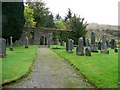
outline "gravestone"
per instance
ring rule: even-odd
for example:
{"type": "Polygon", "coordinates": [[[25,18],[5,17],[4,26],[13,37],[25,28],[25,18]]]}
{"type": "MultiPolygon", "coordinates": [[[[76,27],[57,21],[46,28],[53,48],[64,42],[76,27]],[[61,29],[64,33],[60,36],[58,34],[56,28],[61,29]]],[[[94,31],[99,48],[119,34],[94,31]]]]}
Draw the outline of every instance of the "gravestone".
{"type": "Polygon", "coordinates": [[[0,38],[0,58],[4,57],[2,58],[6,57],[7,53],[6,55],[6,40],[2,38],[0,38]]]}
{"type": "Polygon", "coordinates": [[[12,39],[14,38],[10,37],[10,49],[9,47],[10,51],[13,51],[14,50],[13,45],[12,39]]]}
{"type": "Polygon", "coordinates": [[[96,46],[95,39],[95,32],[93,30],[91,33],[91,51],[94,52],[98,52],[98,50],[96,46]]]}
{"type": "Polygon", "coordinates": [[[111,39],[111,49],[114,49],[115,47],[115,39],[111,39]]]}
{"type": "Polygon", "coordinates": [[[68,52],[70,53],[74,52],[72,51],[74,47],[73,46],[73,42],[75,42],[71,39],[68,39],[68,52]]]}
{"type": "Polygon", "coordinates": [[[25,37],[25,41],[24,39],[25,43],[25,48],[28,48],[28,37],[25,37]]]}
{"type": "Polygon", "coordinates": [[[106,37],[105,33],[102,38],[101,51],[101,53],[108,54],[109,54],[109,52],[107,48],[106,37]]]}
{"type": "Polygon", "coordinates": [[[84,51],[83,42],[83,38],[79,38],[78,42],[78,46],[76,48],[76,54],[82,56],[84,55],[84,51]]]}
{"type": "Polygon", "coordinates": [[[101,50],[101,41],[99,41],[98,44],[98,50],[101,50]]]}
{"type": "Polygon", "coordinates": [[[85,52],[86,57],[87,56],[91,56],[91,51],[90,47],[86,47],[85,52]]]}

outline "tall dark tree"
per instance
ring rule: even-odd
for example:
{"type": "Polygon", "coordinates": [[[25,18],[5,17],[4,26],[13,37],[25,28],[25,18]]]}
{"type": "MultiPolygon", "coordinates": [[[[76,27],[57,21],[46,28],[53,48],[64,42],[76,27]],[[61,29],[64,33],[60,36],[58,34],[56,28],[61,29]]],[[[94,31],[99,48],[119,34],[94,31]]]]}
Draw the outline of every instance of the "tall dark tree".
{"type": "Polygon", "coordinates": [[[24,7],[23,2],[3,2],[2,5],[2,37],[6,39],[9,39],[11,35],[13,37],[13,41],[14,41],[20,38],[23,30],[25,20],[24,17],[24,7]]]}

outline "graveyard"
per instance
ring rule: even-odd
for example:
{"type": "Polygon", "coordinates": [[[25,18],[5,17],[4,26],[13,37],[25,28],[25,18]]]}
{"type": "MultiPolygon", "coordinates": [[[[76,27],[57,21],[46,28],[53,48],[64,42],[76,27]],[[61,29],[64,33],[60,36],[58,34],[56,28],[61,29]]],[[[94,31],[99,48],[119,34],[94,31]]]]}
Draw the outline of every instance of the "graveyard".
{"type": "Polygon", "coordinates": [[[119,69],[119,65],[120,41],[118,38],[120,37],[120,33],[118,31],[118,26],[112,25],[95,24],[87,23],[87,20],[83,17],[79,16],[78,14],[73,12],[70,8],[68,8],[66,16],[62,17],[59,13],[55,15],[47,8],[45,2],[39,1],[41,2],[15,2],[11,3],[7,2],[2,3],[2,11],[3,18],[2,25],[2,36],[0,39],[0,70],[1,68],[0,77],[0,85],[3,85],[0,88],[69,88],[89,88],[96,89],[109,88],[107,89],[113,88],[117,89],[120,85],[120,79],[119,81],[120,74],[119,69]]]}

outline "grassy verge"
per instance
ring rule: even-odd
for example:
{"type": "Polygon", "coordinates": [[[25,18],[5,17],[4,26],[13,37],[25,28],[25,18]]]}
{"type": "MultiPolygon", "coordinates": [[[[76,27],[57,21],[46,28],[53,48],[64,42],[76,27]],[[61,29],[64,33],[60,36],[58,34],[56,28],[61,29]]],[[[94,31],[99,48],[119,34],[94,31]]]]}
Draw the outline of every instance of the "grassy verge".
{"type": "Polygon", "coordinates": [[[99,88],[117,88],[118,86],[118,53],[114,53],[114,50],[110,49],[110,54],[108,54],[94,53],[93,52],[91,57],[87,56],[80,56],[76,55],[75,50],[74,48],[74,53],[68,53],[65,51],[65,47],[58,46],[54,45],[56,46],[51,46],[51,48],[55,47],[59,47],[63,49],[53,49],[58,55],[67,60],[68,60],[83,73],[88,80],[99,88]]]}
{"type": "Polygon", "coordinates": [[[36,54],[37,46],[33,45],[30,45],[28,49],[25,49],[24,46],[14,47],[14,51],[10,51],[8,47],[7,50],[7,58],[3,58],[2,61],[2,84],[8,83],[12,81],[16,80],[26,75],[29,71],[36,56],[36,54]]]}

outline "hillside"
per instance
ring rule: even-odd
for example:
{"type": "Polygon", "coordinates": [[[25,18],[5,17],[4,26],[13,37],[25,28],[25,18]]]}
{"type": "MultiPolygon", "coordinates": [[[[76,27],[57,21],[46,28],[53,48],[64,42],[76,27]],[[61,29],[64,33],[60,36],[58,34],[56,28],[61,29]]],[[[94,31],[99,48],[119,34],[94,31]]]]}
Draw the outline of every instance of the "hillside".
{"type": "Polygon", "coordinates": [[[117,39],[119,37],[114,36],[109,33],[106,33],[106,29],[115,30],[113,31],[118,31],[118,26],[111,25],[107,25],[94,23],[89,23],[87,27],[87,31],[88,31],[86,36],[88,37],[86,38],[90,38],[92,30],[93,32],[94,30],[96,34],[96,38],[98,38],[98,39],[102,37],[103,34],[106,34],[108,39],[112,39],[113,38],[117,39]]]}

